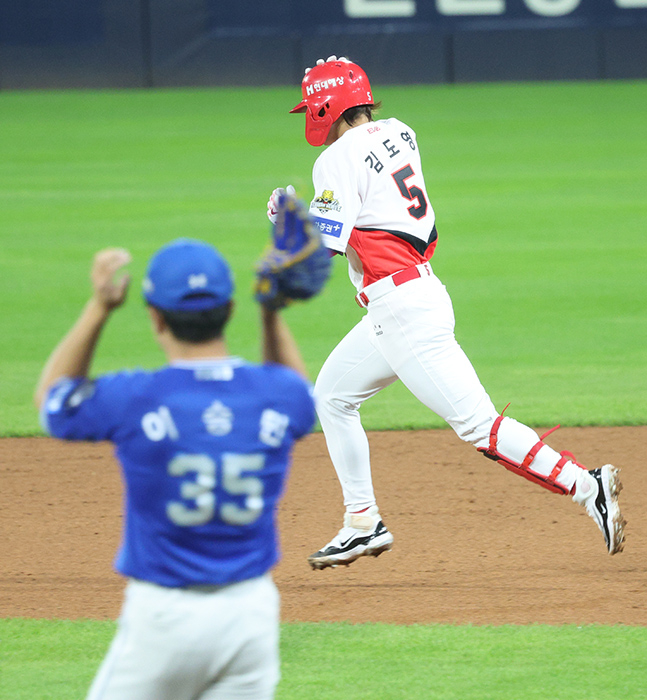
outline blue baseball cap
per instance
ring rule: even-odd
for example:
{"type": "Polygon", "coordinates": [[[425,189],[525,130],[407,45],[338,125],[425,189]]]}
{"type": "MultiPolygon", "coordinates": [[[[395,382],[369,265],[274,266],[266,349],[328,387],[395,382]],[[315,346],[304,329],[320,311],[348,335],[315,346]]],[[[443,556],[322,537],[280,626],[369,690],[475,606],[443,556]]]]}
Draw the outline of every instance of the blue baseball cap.
{"type": "Polygon", "coordinates": [[[143,294],[147,303],[163,310],[174,311],[193,311],[211,309],[224,305],[232,298],[234,287],[232,273],[224,257],[212,246],[201,241],[182,238],[174,241],[161,248],[150,260],[143,283],[143,294]]]}

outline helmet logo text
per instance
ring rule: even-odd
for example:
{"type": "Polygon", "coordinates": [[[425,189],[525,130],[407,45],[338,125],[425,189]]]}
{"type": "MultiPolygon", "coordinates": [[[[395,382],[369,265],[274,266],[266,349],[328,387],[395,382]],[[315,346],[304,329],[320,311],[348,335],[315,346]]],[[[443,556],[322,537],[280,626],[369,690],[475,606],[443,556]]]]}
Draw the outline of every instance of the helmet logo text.
{"type": "Polygon", "coordinates": [[[306,85],[306,96],[310,96],[316,92],[320,92],[328,88],[334,88],[343,85],[344,81],[344,77],[338,77],[316,82],[311,85],[306,85]]]}

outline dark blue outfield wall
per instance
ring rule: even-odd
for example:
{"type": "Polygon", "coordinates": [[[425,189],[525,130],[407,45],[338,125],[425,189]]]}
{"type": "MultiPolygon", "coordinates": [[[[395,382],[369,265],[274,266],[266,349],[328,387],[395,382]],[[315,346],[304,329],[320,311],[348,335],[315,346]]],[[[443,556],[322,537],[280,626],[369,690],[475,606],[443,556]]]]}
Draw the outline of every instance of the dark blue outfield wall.
{"type": "Polygon", "coordinates": [[[518,80],[647,79],[647,0],[325,0],[21,0],[0,0],[0,89],[236,85],[299,84],[304,67],[329,54],[347,55],[367,69],[374,83],[398,84],[518,80]]]}

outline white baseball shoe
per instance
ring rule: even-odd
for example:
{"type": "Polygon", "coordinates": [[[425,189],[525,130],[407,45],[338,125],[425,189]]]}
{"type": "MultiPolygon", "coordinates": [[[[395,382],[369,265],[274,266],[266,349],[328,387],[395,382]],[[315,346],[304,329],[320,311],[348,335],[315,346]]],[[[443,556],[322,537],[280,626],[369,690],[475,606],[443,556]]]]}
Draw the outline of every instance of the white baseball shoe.
{"type": "Polygon", "coordinates": [[[346,513],[344,517],[344,525],[338,533],[325,547],[308,557],[308,561],[312,568],[317,570],[342,565],[348,565],[362,556],[378,556],[382,553],[391,549],[394,537],[384,525],[380,517],[377,506],[372,506],[367,511],[357,514],[346,513]]]}
{"type": "Polygon", "coordinates": [[[600,468],[588,471],[584,470],[578,475],[573,500],[584,507],[603,533],[609,554],[612,555],[622,551],[624,546],[624,531],[626,522],[620,511],[618,500],[618,496],[622,488],[619,478],[619,469],[611,465],[606,465],[600,468]]]}

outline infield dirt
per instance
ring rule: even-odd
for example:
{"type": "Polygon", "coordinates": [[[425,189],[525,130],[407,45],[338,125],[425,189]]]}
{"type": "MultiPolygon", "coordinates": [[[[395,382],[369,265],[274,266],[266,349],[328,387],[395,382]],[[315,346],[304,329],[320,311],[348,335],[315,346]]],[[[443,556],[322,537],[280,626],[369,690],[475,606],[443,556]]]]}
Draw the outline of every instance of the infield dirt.
{"type": "MultiPolygon", "coordinates": [[[[298,445],[286,494],[279,512],[283,557],[274,574],[282,596],[282,614],[284,621],[334,621],[403,623],[546,624],[647,624],[647,484],[643,452],[647,439],[647,426],[620,428],[562,428],[546,440],[558,450],[568,449],[590,468],[610,462],[622,468],[621,506],[628,523],[625,551],[610,558],[596,524],[569,497],[557,496],[512,474],[482,457],[448,430],[370,433],[374,478],[381,514],[395,537],[394,550],[377,558],[362,558],[348,567],[312,572],[306,562],[307,556],[328,542],[341,525],[343,511],[340,490],[320,432],[311,435],[298,445]]],[[[124,582],[111,567],[120,536],[122,485],[110,444],[65,444],[46,438],[9,438],[0,440],[2,487],[0,495],[3,549],[0,583],[4,617],[108,619],[118,616],[124,582]]]]}

